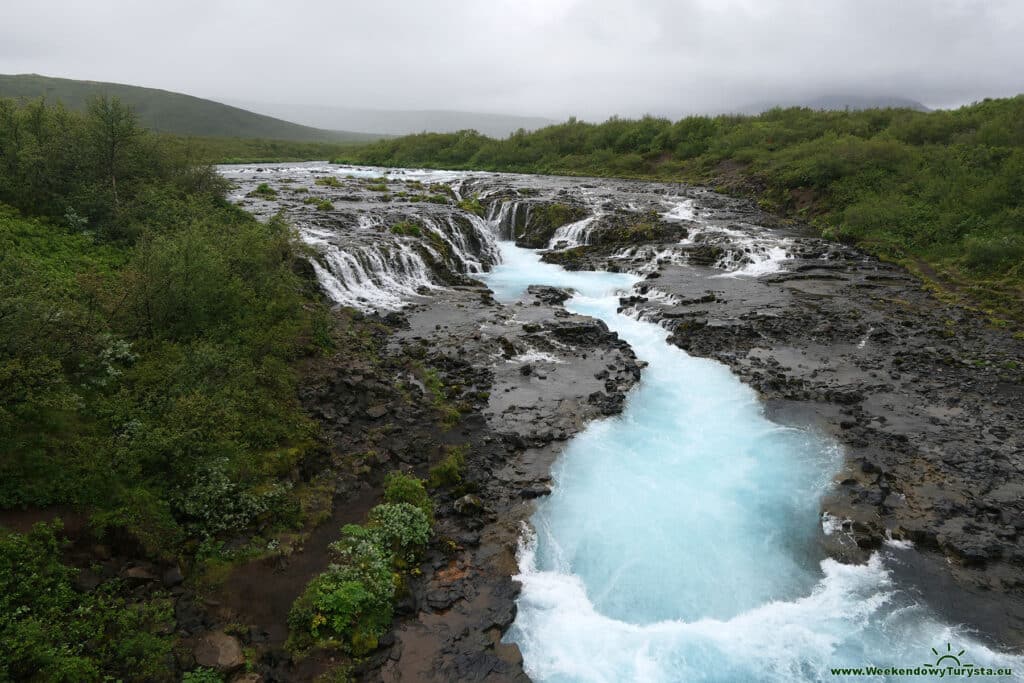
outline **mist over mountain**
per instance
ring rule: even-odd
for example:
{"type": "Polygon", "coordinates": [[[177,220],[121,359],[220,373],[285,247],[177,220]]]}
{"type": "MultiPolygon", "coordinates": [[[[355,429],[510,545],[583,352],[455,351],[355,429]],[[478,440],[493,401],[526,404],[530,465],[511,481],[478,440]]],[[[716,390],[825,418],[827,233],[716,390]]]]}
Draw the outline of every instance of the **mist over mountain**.
{"type": "Polygon", "coordinates": [[[926,112],[932,110],[919,101],[906,97],[883,95],[865,95],[848,93],[800,97],[786,97],[775,100],[757,102],[740,107],[736,113],[755,115],[776,107],[804,107],[816,110],[834,111],[851,110],[861,110],[875,108],[903,108],[926,112]]]}
{"type": "Polygon", "coordinates": [[[381,135],[399,135],[423,132],[454,132],[459,130],[472,129],[492,137],[502,138],[519,129],[533,130],[557,123],[555,119],[532,116],[523,116],[451,110],[392,110],[275,103],[235,101],[237,106],[264,114],[319,128],[352,130],[381,135]]]}

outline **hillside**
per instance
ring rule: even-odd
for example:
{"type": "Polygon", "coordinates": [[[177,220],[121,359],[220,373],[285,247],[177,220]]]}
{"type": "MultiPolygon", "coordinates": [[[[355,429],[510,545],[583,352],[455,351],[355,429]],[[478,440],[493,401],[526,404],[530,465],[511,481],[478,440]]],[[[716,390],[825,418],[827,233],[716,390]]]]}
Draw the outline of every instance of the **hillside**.
{"type": "Polygon", "coordinates": [[[380,139],[380,135],[308,127],[216,102],[187,95],[158,89],[111,83],[55,78],[32,74],[0,75],[0,97],[29,98],[45,97],[48,102],[60,102],[74,110],[83,110],[88,99],[97,95],[115,96],[134,109],[140,123],[145,127],[158,132],[192,136],[215,137],[260,138],[279,140],[318,142],[364,142],[380,139]]]}
{"type": "Polygon", "coordinates": [[[518,129],[533,130],[554,124],[554,120],[540,117],[446,110],[388,110],[258,102],[235,102],[247,109],[313,126],[363,131],[369,133],[400,135],[424,132],[452,132],[471,129],[491,137],[504,138],[518,129]]]}

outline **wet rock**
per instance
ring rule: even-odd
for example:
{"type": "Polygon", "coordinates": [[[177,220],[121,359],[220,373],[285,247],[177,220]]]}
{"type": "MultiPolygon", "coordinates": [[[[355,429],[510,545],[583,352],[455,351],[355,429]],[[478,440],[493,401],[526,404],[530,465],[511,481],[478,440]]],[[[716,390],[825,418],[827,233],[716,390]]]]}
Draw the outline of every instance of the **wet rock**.
{"type": "Polygon", "coordinates": [[[200,666],[209,667],[225,673],[234,671],[243,666],[245,661],[240,642],[233,636],[219,631],[210,633],[200,637],[193,649],[193,653],[196,663],[200,666]]]}
{"type": "Polygon", "coordinates": [[[184,581],[184,577],[179,567],[177,566],[173,566],[164,571],[161,578],[164,585],[168,587],[172,587],[179,586],[184,581]]]}
{"type": "Polygon", "coordinates": [[[471,494],[466,494],[453,503],[454,510],[459,514],[468,516],[473,515],[477,515],[483,512],[484,508],[483,502],[478,496],[471,494]]]}
{"type": "Polygon", "coordinates": [[[552,490],[548,485],[537,485],[534,486],[523,488],[520,493],[521,496],[526,499],[534,499],[540,497],[546,496],[551,494],[552,490]]]}
{"type": "Polygon", "coordinates": [[[75,577],[73,583],[76,590],[85,593],[91,592],[101,584],[103,580],[101,576],[90,569],[81,569],[75,577]]]}
{"type": "Polygon", "coordinates": [[[150,566],[140,565],[127,568],[123,574],[124,578],[133,583],[144,583],[156,581],[157,577],[150,566]]]}
{"type": "Polygon", "coordinates": [[[367,417],[374,419],[378,419],[389,413],[389,406],[382,404],[372,406],[365,411],[367,417]]]}
{"type": "Polygon", "coordinates": [[[573,295],[572,290],[549,286],[532,285],[527,288],[527,292],[542,303],[553,306],[562,304],[573,295]]]}

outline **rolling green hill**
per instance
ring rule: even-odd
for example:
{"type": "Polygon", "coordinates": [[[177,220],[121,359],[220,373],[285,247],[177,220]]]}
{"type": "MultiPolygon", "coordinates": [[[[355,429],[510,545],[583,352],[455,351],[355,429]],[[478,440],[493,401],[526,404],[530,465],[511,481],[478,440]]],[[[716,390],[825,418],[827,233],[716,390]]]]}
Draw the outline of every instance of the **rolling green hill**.
{"type": "Polygon", "coordinates": [[[0,97],[29,98],[45,97],[47,102],[61,102],[70,109],[83,110],[89,98],[99,94],[117,97],[123,102],[133,108],[141,124],[154,131],[188,136],[250,138],[314,142],[365,142],[380,139],[382,135],[320,129],[304,126],[216,102],[178,93],[157,89],[111,83],[55,78],[32,74],[0,75],[0,97]]]}

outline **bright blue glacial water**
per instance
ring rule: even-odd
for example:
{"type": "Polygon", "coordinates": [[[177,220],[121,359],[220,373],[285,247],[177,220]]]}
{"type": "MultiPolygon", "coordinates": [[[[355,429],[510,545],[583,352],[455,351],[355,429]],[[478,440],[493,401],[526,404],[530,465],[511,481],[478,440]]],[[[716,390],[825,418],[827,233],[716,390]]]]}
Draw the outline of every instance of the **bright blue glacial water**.
{"type": "Polygon", "coordinates": [[[555,491],[539,505],[519,553],[521,593],[517,618],[507,637],[521,646],[527,673],[536,681],[650,682],[741,681],[904,680],[894,676],[835,677],[832,667],[887,666],[920,667],[937,660],[931,648],[966,650],[960,661],[980,667],[1014,667],[1016,676],[980,680],[1018,680],[1024,660],[991,651],[954,626],[943,624],[892,583],[883,552],[864,565],[843,565],[822,555],[817,539],[820,532],[819,501],[842,462],[837,445],[813,432],[777,425],[765,418],[755,393],[719,363],[692,357],[666,342],[667,332],[660,326],[617,313],[618,293],[631,287],[638,279],[626,274],[569,271],[540,261],[538,253],[501,243],[503,263],[485,278],[498,300],[516,301],[531,283],[572,288],[577,294],[565,304],[571,311],[599,318],[621,336],[648,365],[620,416],[596,422],[570,442],[554,466],[555,491]]]}

